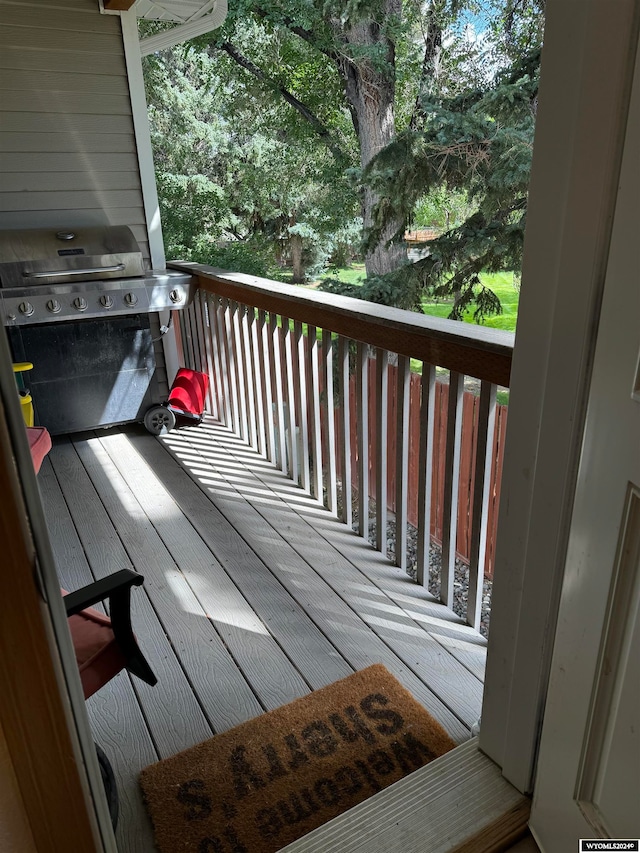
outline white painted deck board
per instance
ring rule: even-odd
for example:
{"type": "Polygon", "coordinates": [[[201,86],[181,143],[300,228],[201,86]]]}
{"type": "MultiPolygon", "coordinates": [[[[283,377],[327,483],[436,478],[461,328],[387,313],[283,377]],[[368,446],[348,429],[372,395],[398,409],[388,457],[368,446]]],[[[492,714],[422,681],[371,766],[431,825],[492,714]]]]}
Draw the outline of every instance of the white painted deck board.
{"type": "MultiPolygon", "coordinates": [[[[273,680],[273,668],[278,658],[290,664],[284,653],[210,550],[184,515],[175,512],[175,502],[163,484],[139,456],[126,436],[114,435],[101,439],[102,443],[139,501],[221,635],[249,682],[256,685],[256,690],[269,710],[284,703],[276,693],[267,703],[266,698],[270,694],[269,682],[273,680]]],[[[329,649],[329,666],[316,676],[314,686],[323,686],[351,673],[351,668],[338,660],[333,649],[329,649]]],[[[305,657],[295,661],[305,674],[319,666],[315,639],[312,635],[305,646],[305,657]]],[[[305,682],[299,681],[300,696],[309,691],[305,682]]],[[[210,524],[210,519],[205,519],[204,524],[210,524]]]]}
{"type": "Polygon", "coordinates": [[[139,772],[150,764],[158,760],[158,755],[148,729],[146,720],[137,699],[128,674],[123,672],[110,681],[106,686],[87,700],[87,707],[94,739],[103,749],[113,768],[119,795],[119,818],[116,833],[116,837],[119,853],[149,853],[154,849],[151,823],[146,811],[137,779],[139,772]]]}
{"type": "MultiPolygon", "coordinates": [[[[145,589],[169,637],[215,731],[222,731],[255,715],[256,707],[253,695],[200,604],[151,524],[101,445],[98,438],[73,443],[87,470],[135,566],[145,576],[145,589]]],[[[278,676],[273,685],[284,702],[299,696],[299,682],[293,673],[283,671],[279,661],[274,660],[274,669],[278,676]]]]}
{"type": "MultiPolygon", "coordinates": [[[[132,442],[148,463],[163,470],[164,480],[174,494],[178,494],[181,507],[234,581],[240,587],[258,615],[292,660],[299,666],[305,666],[305,677],[315,689],[351,673],[354,669],[341,663],[335,647],[317,627],[304,608],[274,576],[265,563],[274,561],[277,557],[270,546],[276,531],[259,531],[252,526],[253,518],[252,510],[240,496],[227,489],[228,495],[222,495],[222,489],[217,486],[215,500],[208,498],[183,470],[173,464],[167,465],[171,458],[157,442],[148,442],[143,434],[139,439],[132,437],[132,442]],[[251,531],[257,538],[244,540],[235,525],[241,525],[248,515],[251,531]],[[261,548],[259,538],[270,547],[261,548]],[[223,514],[219,509],[226,506],[228,515],[223,514]]],[[[210,471],[204,467],[197,469],[207,481],[211,482],[210,471]]]]}
{"type": "MultiPolygon", "coordinates": [[[[297,512],[292,513],[285,494],[281,500],[272,492],[268,500],[256,496],[264,482],[256,472],[254,486],[244,473],[238,488],[273,530],[286,530],[286,541],[295,551],[378,635],[409,668],[419,676],[428,672],[429,683],[447,706],[464,722],[470,726],[477,720],[482,694],[482,684],[444,645],[439,643],[399,607],[377,586],[372,583],[342,554],[327,547],[327,542],[306,519],[329,513],[318,511],[311,502],[306,513],[302,507],[301,497],[288,489],[296,501],[297,512]],[[420,645],[419,654],[416,649],[416,640],[420,645]]],[[[225,434],[221,427],[210,427],[216,441],[207,441],[202,428],[168,436],[163,442],[176,453],[186,444],[198,452],[212,467],[214,473],[223,474],[216,466],[223,465],[234,446],[224,447],[225,434]]],[[[229,486],[233,484],[233,474],[224,479],[229,486]]],[[[261,522],[254,518],[250,525],[254,528],[261,522]]]]}
{"type": "MultiPolygon", "coordinates": [[[[255,484],[250,471],[244,469],[239,473],[246,486],[242,489],[243,500],[230,481],[220,476],[220,470],[214,471],[196,451],[189,452],[186,438],[179,438],[177,451],[185,464],[192,472],[195,483],[212,491],[210,499],[251,544],[256,553],[264,559],[277,579],[322,629],[334,645],[356,670],[377,662],[383,663],[441,723],[456,741],[465,739],[468,729],[396,653],[320,575],[290,544],[291,526],[297,522],[297,516],[288,512],[288,516],[277,515],[270,523],[251,506],[250,495],[258,495],[260,508],[278,500],[274,494],[255,484]]],[[[162,464],[158,446],[146,442],[141,450],[148,460],[154,459],[156,464],[162,464]]],[[[325,545],[319,559],[331,559],[331,551],[325,545]]],[[[238,480],[237,465],[232,476],[238,480]]],[[[304,495],[298,489],[300,500],[304,501],[304,495]]],[[[478,714],[474,708],[474,723],[478,714]]]]}
{"type": "MultiPolygon", "coordinates": [[[[119,793],[120,818],[117,830],[117,841],[120,849],[129,853],[145,853],[151,848],[152,830],[137,784],[137,775],[142,768],[159,758],[128,673],[121,673],[86,703],[95,742],[103,748],[111,763],[119,793]]],[[[71,590],[91,582],[94,578],[50,462],[45,459],[39,475],[40,488],[47,514],[49,534],[57,565],[61,585],[71,590]]]]}
{"type": "MultiPolygon", "coordinates": [[[[121,540],[74,449],[70,444],[58,443],[51,455],[55,469],[64,481],[67,502],[72,506],[78,531],[97,568],[96,576],[102,576],[118,569],[134,567],[145,575],[145,591],[157,609],[135,590],[132,596],[132,613],[142,649],[151,661],[160,683],[154,689],[137,681],[141,697],[148,699],[149,708],[145,710],[153,730],[156,716],[166,714],[166,723],[153,732],[163,757],[211,735],[211,728],[198,725],[196,731],[184,736],[182,743],[165,743],[166,738],[173,738],[188,724],[194,713],[183,706],[189,696],[193,702],[192,683],[202,686],[198,696],[216,730],[221,731],[254,716],[263,710],[227,653],[223,644],[212,635],[201,632],[206,620],[190,612],[189,618],[180,618],[180,608],[176,607],[164,578],[148,572],[159,552],[149,552],[143,525],[120,524],[121,540]],[[167,665],[177,655],[182,665],[177,671],[167,665]],[[200,652],[209,659],[203,666],[200,660],[193,661],[194,652],[200,652]],[[201,639],[200,644],[192,643],[192,635],[201,639]],[[153,594],[156,586],[161,590],[160,596],[153,594]],[[162,590],[166,591],[166,604],[161,596],[162,590]],[[190,678],[184,676],[183,667],[190,678]]],[[[89,446],[84,446],[83,455],[95,477],[99,466],[91,465],[89,446]]],[[[92,439],[94,449],[99,451],[96,439],[92,439]]],[[[129,500],[129,508],[136,510],[129,500]]],[[[88,442],[77,442],[81,447],[88,442]]]]}
{"type": "MultiPolygon", "coordinates": [[[[212,729],[191,690],[186,676],[147,596],[145,589],[132,590],[132,621],[145,657],[154,661],[154,670],[159,683],[154,688],[136,679],[136,689],[160,756],[166,757],[212,735],[212,729]]],[[[56,512],[46,514],[50,531],[65,525],[64,541],[58,535],[52,542],[59,572],[65,579],[78,563],[87,567],[83,574],[74,578],[73,589],[124,568],[134,568],[72,446],[68,444],[58,446],[53,457],[55,468],[64,480],[66,504],[55,502],[56,512]],[[74,517],[77,529],[72,527],[74,517]]],[[[43,466],[39,476],[41,488],[51,500],[57,490],[61,497],[60,486],[52,482],[54,468],[43,466]]]]}
{"type": "Polygon", "coordinates": [[[385,664],[447,728],[458,743],[467,739],[469,722],[480,716],[479,688],[471,689],[466,711],[453,714],[446,703],[481,681],[484,645],[477,635],[456,622],[421,588],[399,574],[389,561],[318,507],[317,503],[227,430],[206,426],[174,434],[173,452],[138,427],[58,439],[39,476],[54,551],[65,582],[74,587],[127,566],[145,574],[145,587],[132,591],[133,624],[142,647],[160,680],[154,689],[123,673],[87,702],[95,739],[113,760],[123,809],[117,836],[120,853],[152,850],[150,828],[138,790],[137,775],[144,766],[294,697],[377,661],[385,664]],[[403,659],[411,646],[422,654],[423,643],[439,658],[442,670],[434,686],[427,666],[410,666],[403,659]],[[450,684],[443,698],[438,696],[447,669],[450,684]]]}
{"type": "MultiPolygon", "coordinates": [[[[349,527],[328,513],[308,512],[305,516],[306,521],[330,543],[331,547],[341,553],[413,619],[434,633],[463,639],[472,644],[486,648],[486,640],[451,611],[441,606],[427,590],[417,587],[404,571],[392,564],[388,558],[359,536],[349,527]]],[[[258,473],[264,484],[282,498],[296,511],[312,504],[299,498],[300,493],[280,471],[265,463],[252,466],[252,470],[258,473]]],[[[217,446],[229,451],[237,459],[249,459],[244,448],[238,446],[237,439],[224,428],[214,422],[209,422],[204,428],[210,430],[217,446]]]]}

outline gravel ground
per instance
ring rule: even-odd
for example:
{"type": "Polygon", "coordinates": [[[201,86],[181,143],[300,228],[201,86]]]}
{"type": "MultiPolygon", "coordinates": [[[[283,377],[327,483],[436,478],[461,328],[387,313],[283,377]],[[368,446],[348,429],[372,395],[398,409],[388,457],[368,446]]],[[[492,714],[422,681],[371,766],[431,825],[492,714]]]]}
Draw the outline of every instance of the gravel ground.
{"type": "MultiPolygon", "coordinates": [[[[454,576],[454,600],[452,610],[465,619],[468,596],[469,576],[469,567],[456,558],[454,576]]],[[[434,596],[438,597],[440,593],[441,547],[432,542],[430,548],[428,589],[434,596]]],[[[490,616],[492,581],[485,578],[483,584],[483,597],[481,615],[480,633],[484,636],[488,636],[490,616]]],[[[407,524],[408,540],[407,544],[408,566],[407,572],[415,581],[416,577],[417,547],[417,529],[407,524]]],[[[391,515],[387,525],[387,556],[393,560],[395,555],[396,525],[395,519],[391,515]]],[[[370,512],[369,541],[375,544],[375,503],[370,501],[370,512]]],[[[354,500],[354,517],[353,526],[354,530],[358,530],[357,505],[354,500]]]]}

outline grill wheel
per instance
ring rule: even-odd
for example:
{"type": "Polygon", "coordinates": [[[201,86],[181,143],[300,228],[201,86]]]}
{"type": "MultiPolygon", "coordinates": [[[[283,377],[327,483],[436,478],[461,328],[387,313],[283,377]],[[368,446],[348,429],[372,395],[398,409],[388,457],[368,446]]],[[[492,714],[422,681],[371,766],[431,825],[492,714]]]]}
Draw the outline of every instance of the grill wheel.
{"type": "Polygon", "coordinates": [[[169,409],[160,405],[151,408],[145,413],[144,420],[144,426],[152,435],[163,435],[169,432],[175,426],[176,420],[174,413],[169,409]]]}

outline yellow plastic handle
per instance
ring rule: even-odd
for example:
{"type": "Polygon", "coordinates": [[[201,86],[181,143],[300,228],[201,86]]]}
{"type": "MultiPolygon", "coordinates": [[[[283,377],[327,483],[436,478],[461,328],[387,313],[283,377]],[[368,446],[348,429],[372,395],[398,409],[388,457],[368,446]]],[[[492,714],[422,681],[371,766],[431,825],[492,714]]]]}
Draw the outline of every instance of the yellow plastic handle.
{"type": "Polygon", "coordinates": [[[16,373],[32,370],[34,366],[31,362],[22,362],[20,363],[13,363],[13,372],[16,373]]]}

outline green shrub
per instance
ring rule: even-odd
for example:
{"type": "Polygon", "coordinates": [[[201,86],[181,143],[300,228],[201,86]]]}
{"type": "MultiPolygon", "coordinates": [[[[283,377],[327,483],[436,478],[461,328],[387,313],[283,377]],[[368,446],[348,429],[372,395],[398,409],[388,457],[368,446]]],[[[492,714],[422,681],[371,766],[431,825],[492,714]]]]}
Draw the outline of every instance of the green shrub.
{"type": "Polygon", "coordinates": [[[234,272],[239,272],[260,277],[268,277],[273,263],[272,250],[257,241],[236,241],[220,246],[207,241],[200,241],[192,253],[192,260],[205,264],[234,272]]]}

